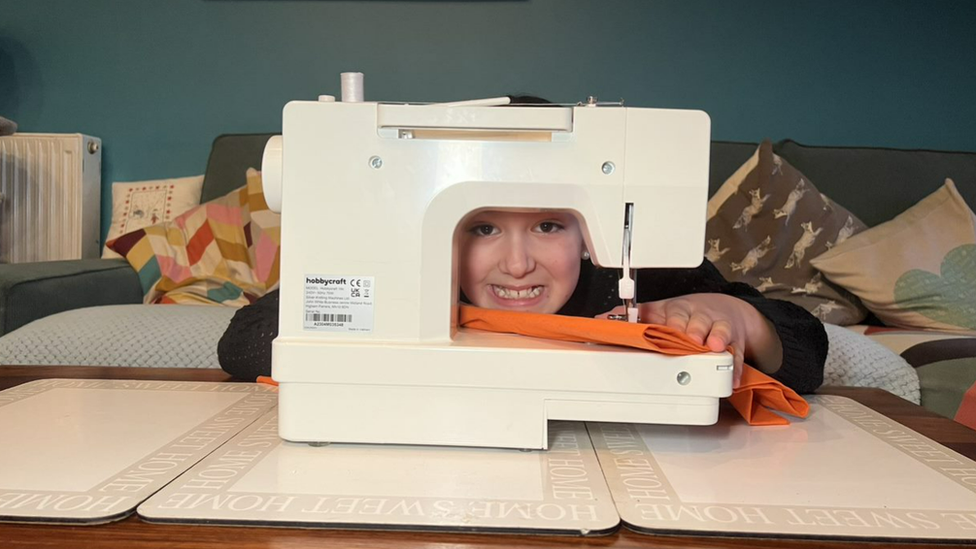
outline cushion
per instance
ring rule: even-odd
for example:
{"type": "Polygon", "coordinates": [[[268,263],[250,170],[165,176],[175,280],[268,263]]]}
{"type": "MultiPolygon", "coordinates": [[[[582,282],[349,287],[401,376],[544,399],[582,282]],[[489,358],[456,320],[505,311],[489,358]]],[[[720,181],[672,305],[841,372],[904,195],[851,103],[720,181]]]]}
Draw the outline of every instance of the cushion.
{"type": "Polygon", "coordinates": [[[921,402],[919,374],[905,359],[890,349],[864,335],[840,326],[825,324],[825,330],[828,336],[829,348],[824,371],[824,385],[858,387],[870,387],[881,388],[916,404],[921,402]]]}
{"type": "Polygon", "coordinates": [[[855,236],[812,260],[813,265],[832,281],[858,295],[866,306],[887,326],[973,333],[976,329],[976,217],[959,194],[951,180],[946,180],[943,187],[894,219],[855,236]]]}
{"type": "Polygon", "coordinates": [[[83,308],[59,313],[36,320],[0,338],[0,365],[66,365],[189,368],[219,368],[216,353],[217,343],[235,311],[231,308],[184,305],[159,306],[155,305],[126,304],[83,308]]]}
{"type": "Polygon", "coordinates": [[[170,221],[137,230],[108,243],[109,247],[124,256],[138,273],[145,294],[144,303],[219,304],[237,306],[249,304],[278,285],[279,271],[280,214],[270,211],[264,199],[260,173],[249,168],[245,186],[190,210],[170,221]]]}
{"type": "MultiPolygon", "coordinates": [[[[110,241],[126,233],[172,219],[200,203],[201,190],[203,183],[203,175],[189,177],[135,182],[115,182],[112,187],[112,219],[106,241],[110,241]]],[[[103,250],[102,258],[117,258],[121,256],[106,246],[103,250]]]]}
{"type": "Polygon", "coordinates": [[[709,201],[705,255],[728,280],[749,283],[768,297],[792,302],[803,307],[825,322],[841,325],[854,324],[864,319],[867,313],[856,297],[822,277],[809,260],[866,228],[854,215],[819,192],[812,182],[783,159],[774,154],[768,140],[719,188],[709,201]]]}
{"type": "Polygon", "coordinates": [[[915,368],[919,378],[921,403],[925,408],[963,424],[976,430],[976,337],[965,334],[858,325],[846,328],[863,334],[899,355],[915,368]]]}

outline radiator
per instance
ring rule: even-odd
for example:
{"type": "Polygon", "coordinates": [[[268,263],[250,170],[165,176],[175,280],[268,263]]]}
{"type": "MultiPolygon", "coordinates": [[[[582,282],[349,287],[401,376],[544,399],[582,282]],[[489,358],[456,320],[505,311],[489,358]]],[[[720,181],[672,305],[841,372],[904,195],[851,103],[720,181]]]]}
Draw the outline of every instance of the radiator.
{"type": "Polygon", "coordinates": [[[15,263],[99,257],[101,174],[101,139],[79,134],[59,134],[19,133],[11,136],[0,137],[0,263],[15,263]]]}

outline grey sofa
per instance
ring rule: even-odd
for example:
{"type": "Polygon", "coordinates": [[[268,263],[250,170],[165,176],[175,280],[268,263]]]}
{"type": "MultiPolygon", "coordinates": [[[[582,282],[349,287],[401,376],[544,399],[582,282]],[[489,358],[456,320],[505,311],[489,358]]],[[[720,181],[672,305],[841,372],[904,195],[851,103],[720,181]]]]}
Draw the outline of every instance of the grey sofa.
{"type": "MultiPolygon", "coordinates": [[[[167,305],[142,305],[142,291],[136,274],[123,259],[68,261],[0,266],[0,335],[0,364],[54,364],[175,367],[219,367],[215,357],[216,343],[234,312],[233,308],[167,305]]],[[[953,178],[966,201],[976,206],[976,153],[872,148],[807,146],[788,140],[776,143],[773,150],[805,174],[823,192],[871,226],[889,220],[940,187],[947,176],[953,178]]],[[[214,141],[205,174],[202,201],[218,197],[244,184],[247,167],[259,167],[263,148],[270,134],[222,135],[214,141]]],[[[715,142],[711,149],[710,189],[713,193],[756,149],[757,143],[715,142]]],[[[833,379],[845,384],[849,379],[842,376],[833,379]]]]}

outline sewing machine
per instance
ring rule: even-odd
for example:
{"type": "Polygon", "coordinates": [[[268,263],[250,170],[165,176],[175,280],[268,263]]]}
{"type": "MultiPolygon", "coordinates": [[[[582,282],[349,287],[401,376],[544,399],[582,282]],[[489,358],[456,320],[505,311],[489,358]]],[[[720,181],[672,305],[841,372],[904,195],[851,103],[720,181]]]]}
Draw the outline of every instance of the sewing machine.
{"type": "MultiPolygon", "coordinates": [[[[576,213],[594,264],[622,269],[697,266],[702,262],[711,122],[704,112],[608,106],[592,101],[575,106],[499,106],[506,99],[452,104],[402,104],[366,102],[352,94],[345,100],[294,101],[283,110],[283,135],[269,141],[262,166],[266,197],[271,208],[282,212],[280,313],[279,334],[273,345],[273,377],[279,384],[279,433],[288,441],[414,444],[546,449],[548,419],[638,423],[711,424],[717,420],[719,398],[731,394],[732,358],[728,353],[711,353],[677,358],[614,347],[560,342],[458,328],[457,227],[470,213],[483,209],[558,209],[576,213]]],[[[634,290],[626,275],[620,289],[634,321],[634,290]]]]}

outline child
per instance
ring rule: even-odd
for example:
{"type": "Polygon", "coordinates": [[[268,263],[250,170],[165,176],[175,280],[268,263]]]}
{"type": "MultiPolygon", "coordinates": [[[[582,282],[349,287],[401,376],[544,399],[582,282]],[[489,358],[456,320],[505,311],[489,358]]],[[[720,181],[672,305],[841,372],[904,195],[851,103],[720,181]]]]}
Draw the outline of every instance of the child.
{"type": "MultiPolygon", "coordinates": [[[[530,212],[486,211],[468,217],[459,228],[459,280],[462,292],[461,300],[485,308],[591,317],[620,312],[616,270],[599,268],[590,263],[577,218],[568,212],[530,212]]],[[[744,361],[800,392],[813,392],[821,385],[828,343],[823,325],[813,315],[792,303],[764,298],[757,290],[743,283],[728,283],[709,261],[694,269],[645,269],[636,271],[640,321],[677,328],[716,352],[734,346],[734,382],[737,386],[744,361]]],[[[250,379],[271,373],[271,342],[277,334],[278,291],[274,291],[236,313],[218,346],[218,358],[223,369],[239,378],[250,379]]]]}

